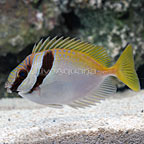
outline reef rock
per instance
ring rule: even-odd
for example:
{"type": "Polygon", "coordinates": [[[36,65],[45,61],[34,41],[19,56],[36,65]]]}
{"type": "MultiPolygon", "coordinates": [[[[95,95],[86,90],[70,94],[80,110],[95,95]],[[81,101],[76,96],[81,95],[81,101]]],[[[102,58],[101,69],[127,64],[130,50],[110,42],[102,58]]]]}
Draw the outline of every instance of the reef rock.
{"type": "MultiPolygon", "coordinates": [[[[119,0],[77,0],[23,0],[19,1],[15,0],[0,0],[0,66],[0,97],[9,96],[4,91],[4,83],[8,74],[24,57],[30,53],[35,42],[38,42],[41,38],[45,38],[50,35],[52,37],[57,36],[55,35],[62,36],[60,35],[75,37],[87,41],[94,43],[96,45],[100,45],[105,47],[112,58],[114,63],[120,55],[123,50],[128,43],[132,44],[134,51],[134,57],[137,70],[138,68],[143,69],[144,61],[144,27],[143,29],[144,19],[143,15],[144,11],[144,0],[129,0],[125,1],[119,0]]],[[[141,71],[139,70],[139,75],[142,77],[141,71]]],[[[142,83],[143,79],[140,79],[142,83]]]]}

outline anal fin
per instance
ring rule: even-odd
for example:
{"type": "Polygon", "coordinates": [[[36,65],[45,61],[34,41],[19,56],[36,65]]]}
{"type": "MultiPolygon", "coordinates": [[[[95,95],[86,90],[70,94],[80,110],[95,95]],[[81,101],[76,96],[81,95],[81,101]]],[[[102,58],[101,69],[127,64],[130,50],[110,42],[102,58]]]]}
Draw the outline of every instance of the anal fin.
{"type": "Polygon", "coordinates": [[[96,103],[101,103],[99,102],[113,95],[116,91],[116,86],[114,78],[111,76],[108,77],[99,85],[100,86],[94,89],[86,96],[75,101],[68,105],[75,108],[81,108],[88,107],[92,105],[96,105],[96,103]]]}
{"type": "Polygon", "coordinates": [[[63,108],[63,105],[57,104],[48,104],[47,106],[52,108],[56,108],[59,109],[63,108]]]}

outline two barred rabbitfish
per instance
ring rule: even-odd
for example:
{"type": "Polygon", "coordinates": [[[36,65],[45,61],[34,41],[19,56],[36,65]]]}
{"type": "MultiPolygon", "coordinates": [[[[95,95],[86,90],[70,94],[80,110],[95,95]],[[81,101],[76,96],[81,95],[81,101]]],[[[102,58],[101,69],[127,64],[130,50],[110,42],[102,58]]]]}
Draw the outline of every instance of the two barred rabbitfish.
{"type": "Polygon", "coordinates": [[[44,41],[41,40],[37,45],[35,45],[31,54],[11,72],[5,85],[8,92],[17,92],[21,96],[26,98],[34,102],[45,105],[57,107],[62,107],[62,105],[68,105],[75,108],[82,107],[86,107],[92,105],[94,105],[104,99],[112,95],[116,92],[116,85],[114,77],[115,77],[126,85],[131,89],[135,91],[139,91],[140,87],[139,82],[134,66],[133,54],[131,45],[127,46],[116,63],[111,67],[111,61],[105,49],[100,46],[96,46],[86,42],[74,39],[59,37],[61,38],[54,37],[51,41],[49,37],[44,41]]]}

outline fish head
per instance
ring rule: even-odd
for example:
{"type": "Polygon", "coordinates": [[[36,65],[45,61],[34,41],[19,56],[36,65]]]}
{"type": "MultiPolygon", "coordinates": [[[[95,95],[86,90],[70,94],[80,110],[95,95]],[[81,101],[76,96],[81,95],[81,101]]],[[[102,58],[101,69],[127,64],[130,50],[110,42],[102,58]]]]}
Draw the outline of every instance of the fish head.
{"type": "MultiPolygon", "coordinates": [[[[8,93],[16,92],[17,93],[21,91],[25,91],[24,90],[29,87],[30,87],[30,83],[26,83],[26,81],[24,84],[24,82],[27,78],[29,74],[31,69],[34,56],[32,53],[31,55],[27,56],[18,66],[11,71],[5,84],[5,88],[6,88],[8,93]],[[23,84],[23,89],[21,87],[23,84]],[[25,88],[24,87],[27,87],[25,88]]],[[[29,79],[31,82],[30,78],[29,79]]]]}
{"type": "Polygon", "coordinates": [[[9,93],[16,92],[20,95],[22,96],[30,93],[34,91],[35,90],[37,90],[42,83],[44,79],[48,73],[52,66],[53,60],[54,60],[53,55],[51,51],[45,51],[43,52],[33,53],[25,58],[23,62],[18,65],[9,75],[7,82],[5,84],[5,88],[7,88],[7,92],[9,93]]]}
{"type": "Polygon", "coordinates": [[[18,71],[17,68],[16,68],[9,74],[7,82],[5,84],[5,88],[7,88],[7,91],[8,93],[17,92],[17,89],[21,82],[26,78],[28,73],[26,69],[22,68],[21,67],[18,71]]]}

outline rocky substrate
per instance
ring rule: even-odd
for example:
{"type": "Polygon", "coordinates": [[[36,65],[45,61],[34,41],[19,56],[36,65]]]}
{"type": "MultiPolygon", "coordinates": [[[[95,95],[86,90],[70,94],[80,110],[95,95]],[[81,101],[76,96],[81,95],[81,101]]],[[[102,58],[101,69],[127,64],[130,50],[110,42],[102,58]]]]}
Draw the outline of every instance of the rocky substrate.
{"type": "Polygon", "coordinates": [[[131,143],[144,143],[144,91],[137,93],[129,91],[124,92],[116,94],[115,96],[106,100],[95,106],[83,109],[75,109],[65,106],[61,109],[50,108],[33,103],[24,99],[20,99],[16,98],[12,99],[0,99],[0,144],[6,143],[11,144],[16,144],[18,143],[22,144],[26,143],[35,144],[79,144],[84,143],[93,144],[116,143],[114,144],[131,143]]]}
{"type": "Polygon", "coordinates": [[[109,54],[112,58],[112,65],[116,61],[128,43],[132,44],[136,69],[140,78],[141,85],[144,89],[144,81],[143,77],[144,69],[144,27],[143,29],[144,19],[143,15],[144,11],[144,0],[48,0],[22,0],[18,2],[17,0],[0,0],[0,98],[5,97],[16,97],[16,95],[7,94],[4,89],[4,84],[7,78],[10,71],[14,68],[27,56],[32,53],[31,52],[34,44],[38,42],[41,38],[45,39],[49,36],[52,38],[56,36],[72,37],[93,43],[93,44],[105,47],[109,54]]]}

